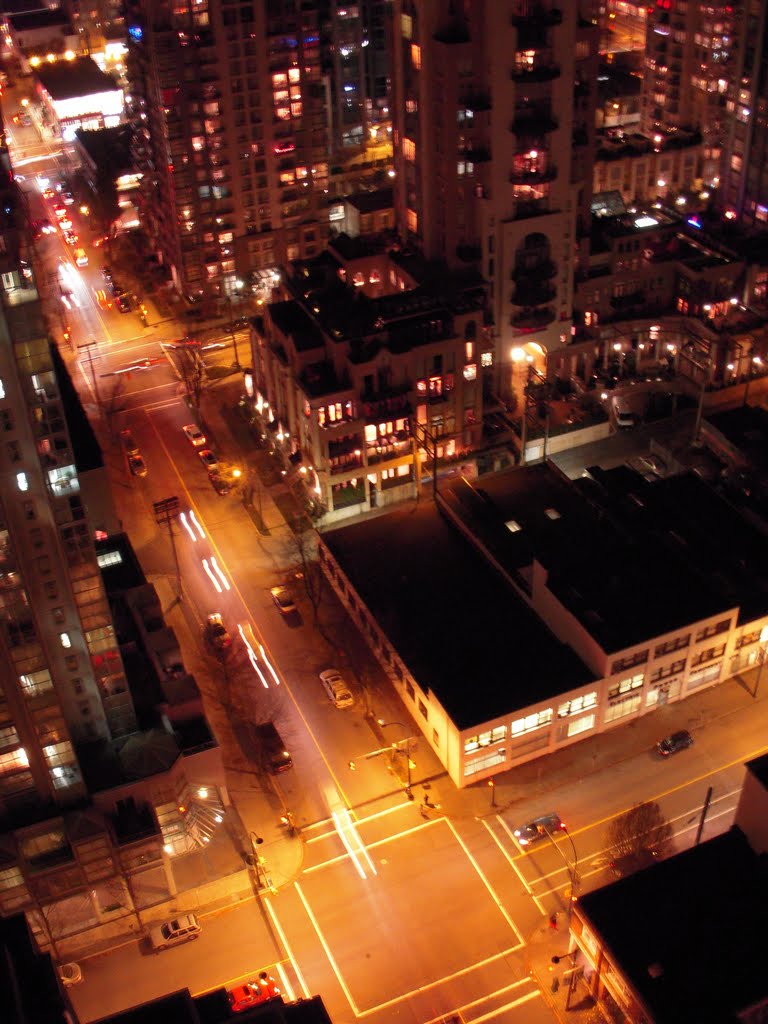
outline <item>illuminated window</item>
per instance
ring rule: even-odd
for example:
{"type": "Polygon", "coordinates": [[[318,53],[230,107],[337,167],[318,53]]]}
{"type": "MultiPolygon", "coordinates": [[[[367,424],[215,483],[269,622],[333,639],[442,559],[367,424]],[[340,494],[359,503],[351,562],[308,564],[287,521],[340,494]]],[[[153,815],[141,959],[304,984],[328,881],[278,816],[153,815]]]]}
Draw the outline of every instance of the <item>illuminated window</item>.
{"type": "Polygon", "coordinates": [[[466,365],[463,369],[463,376],[466,381],[471,381],[476,379],[476,363],[466,365]]]}
{"type": "Polygon", "coordinates": [[[467,362],[471,362],[473,358],[474,352],[474,344],[471,342],[465,342],[465,359],[467,362]]]}
{"type": "Polygon", "coordinates": [[[300,68],[290,68],[288,74],[288,78],[289,82],[294,83],[300,81],[300,68]]]}
{"type": "Polygon", "coordinates": [[[408,208],[407,213],[407,229],[415,234],[418,230],[418,216],[416,212],[408,208]]]}
{"type": "Polygon", "coordinates": [[[415,142],[408,138],[403,138],[403,155],[406,160],[415,161],[416,157],[416,149],[415,142]]]}
{"type": "Polygon", "coordinates": [[[511,733],[513,737],[520,736],[543,727],[551,723],[553,715],[552,709],[547,709],[512,722],[511,727],[511,733]]]}
{"type": "Polygon", "coordinates": [[[288,76],[284,73],[280,73],[276,74],[273,74],[272,77],[273,88],[277,89],[282,86],[286,86],[288,81],[288,76]]]}
{"type": "Polygon", "coordinates": [[[5,392],[4,385],[2,380],[0,380],[0,399],[5,398],[5,392]]]}
{"type": "Polygon", "coordinates": [[[27,476],[25,472],[18,472],[16,476],[17,485],[20,491],[24,492],[28,490],[29,486],[27,476]]]}
{"type": "Polygon", "coordinates": [[[481,354],[481,366],[486,367],[491,367],[493,364],[493,356],[492,352],[485,352],[481,354]]]}
{"type": "Polygon", "coordinates": [[[60,640],[63,648],[68,649],[72,646],[70,637],[68,633],[62,632],[60,635],[60,640]]]}
{"type": "Polygon", "coordinates": [[[421,70],[421,50],[420,46],[416,44],[411,44],[411,57],[412,65],[415,70],[421,70]]]}
{"type": "Polygon", "coordinates": [[[578,714],[587,709],[596,706],[597,702],[597,692],[590,693],[577,697],[558,706],[558,717],[560,718],[578,714]]]}
{"type": "Polygon", "coordinates": [[[401,31],[403,38],[411,40],[412,36],[412,17],[407,14],[401,14],[401,31]]]}

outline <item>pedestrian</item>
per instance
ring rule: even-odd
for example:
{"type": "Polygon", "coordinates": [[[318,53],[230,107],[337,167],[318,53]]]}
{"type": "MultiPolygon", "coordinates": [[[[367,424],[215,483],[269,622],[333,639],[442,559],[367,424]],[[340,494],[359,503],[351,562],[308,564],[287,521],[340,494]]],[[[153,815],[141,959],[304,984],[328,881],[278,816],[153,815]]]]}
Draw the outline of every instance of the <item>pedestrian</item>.
{"type": "Polygon", "coordinates": [[[552,930],[558,930],[557,915],[556,913],[550,916],[549,921],[549,925],[552,930]]]}

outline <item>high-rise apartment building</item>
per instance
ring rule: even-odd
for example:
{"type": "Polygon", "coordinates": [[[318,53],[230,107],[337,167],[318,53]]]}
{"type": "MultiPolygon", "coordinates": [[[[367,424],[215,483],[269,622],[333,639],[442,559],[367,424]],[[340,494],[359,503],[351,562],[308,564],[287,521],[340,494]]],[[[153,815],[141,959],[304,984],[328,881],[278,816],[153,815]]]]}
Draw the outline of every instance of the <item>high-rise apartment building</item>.
{"type": "Polygon", "coordinates": [[[740,10],[736,33],[736,46],[727,104],[727,133],[724,144],[721,178],[720,203],[727,216],[737,218],[746,227],[768,228],[768,0],[745,0],[740,10]]]}
{"type": "Polygon", "coordinates": [[[17,814],[70,805],[84,797],[84,784],[75,748],[78,744],[124,736],[136,729],[136,720],[83,501],[64,408],[31,261],[26,212],[12,177],[7,150],[1,149],[2,189],[0,319],[0,419],[3,435],[0,469],[0,589],[2,600],[0,692],[0,822],[13,820],[17,814]]]}
{"type": "Polygon", "coordinates": [[[362,0],[356,3],[346,3],[341,0],[323,0],[318,5],[320,13],[322,60],[329,118],[329,154],[342,161],[346,153],[366,147],[376,134],[372,129],[388,116],[389,50],[386,29],[387,0],[362,0]]]}
{"type": "Polygon", "coordinates": [[[177,289],[194,298],[233,294],[238,280],[277,263],[317,253],[325,242],[328,141],[317,6],[305,0],[174,0],[129,0],[126,6],[130,92],[129,115],[136,129],[135,157],[142,178],[141,219],[159,259],[168,266],[177,289]]]}
{"type": "Polygon", "coordinates": [[[457,4],[448,0],[395,0],[393,16],[393,136],[396,169],[395,204],[401,235],[432,258],[445,260],[449,265],[476,262],[490,285],[490,307],[495,327],[498,381],[502,394],[521,393],[524,379],[514,368],[534,364],[549,374],[567,373],[574,263],[578,261],[581,239],[589,230],[598,48],[598,26],[580,17],[577,5],[519,0],[507,5],[492,1],[457,4]]]}
{"type": "Polygon", "coordinates": [[[718,185],[722,147],[727,128],[726,99],[733,71],[737,4],[720,2],[690,3],[685,0],[658,0],[647,11],[647,30],[642,105],[642,129],[648,136],[680,129],[692,129],[701,132],[703,141],[701,166],[697,169],[706,184],[718,185]]]}

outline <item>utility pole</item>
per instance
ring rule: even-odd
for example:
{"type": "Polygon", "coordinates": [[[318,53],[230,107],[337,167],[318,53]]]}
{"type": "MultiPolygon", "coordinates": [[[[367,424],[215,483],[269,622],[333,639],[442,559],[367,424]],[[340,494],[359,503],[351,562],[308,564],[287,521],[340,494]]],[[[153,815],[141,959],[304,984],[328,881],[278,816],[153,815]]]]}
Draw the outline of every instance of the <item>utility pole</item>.
{"type": "Polygon", "coordinates": [[[153,503],[154,514],[158,525],[167,525],[173,553],[176,574],[178,597],[180,601],[183,597],[180,570],[177,551],[173,529],[173,520],[178,515],[179,507],[179,498],[175,496],[153,503]]]}
{"type": "Polygon", "coordinates": [[[93,347],[99,345],[95,339],[89,342],[79,345],[79,349],[87,348],[87,354],[93,381],[94,392],[99,409],[101,410],[102,406],[97,380],[93,357],[93,347]]]}

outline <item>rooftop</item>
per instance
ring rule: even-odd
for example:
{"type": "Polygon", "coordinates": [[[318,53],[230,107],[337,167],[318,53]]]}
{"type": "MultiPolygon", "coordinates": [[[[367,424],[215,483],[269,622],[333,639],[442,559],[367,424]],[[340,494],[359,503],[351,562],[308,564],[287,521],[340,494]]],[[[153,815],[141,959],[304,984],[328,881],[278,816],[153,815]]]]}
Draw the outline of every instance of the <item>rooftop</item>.
{"type": "Polygon", "coordinates": [[[608,653],[627,648],[740,605],[742,622],[768,612],[768,552],[762,535],[692,472],[650,483],[626,467],[596,473],[597,479],[569,481],[552,466],[544,464],[510,470],[483,478],[479,488],[460,481],[445,489],[446,497],[481,543],[512,576],[526,577],[534,558],[549,571],[548,587],[608,653]]]}
{"type": "Polygon", "coordinates": [[[755,855],[738,827],[729,832],[586,895],[579,899],[579,913],[603,943],[644,1004],[648,1017],[658,1024],[686,1021],[711,1024],[741,1019],[740,1012],[768,996],[764,966],[768,955],[768,936],[764,924],[768,903],[768,880],[765,860],[755,855]]]}
{"type": "Polygon", "coordinates": [[[430,501],[323,533],[324,541],[420,685],[433,692],[459,729],[467,729],[587,683],[593,677],[585,665],[554,637],[504,580],[442,516],[430,501]]]}
{"type": "Polygon", "coordinates": [[[21,33],[46,28],[52,28],[57,29],[64,28],[68,29],[68,34],[74,34],[69,18],[60,7],[50,9],[43,8],[16,13],[10,13],[6,16],[14,32],[21,33]]]}
{"type": "Polygon", "coordinates": [[[97,167],[108,167],[114,170],[118,175],[131,172],[134,166],[131,150],[132,125],[124,124],[97,130],[78,129],[75,134],[78,143],[97,167]]]}
{"type": "Polygon", "coordinates": [[[296,348],[300,353],[324,347],[324,339],[315,322],[298,302],[293,300],[289,300],[270,304],[268,308],[269,317],[282,334],[291,337],[296,348]]]}
{"type": "Polygon", "coordinates": [[[54,64],[39,67],[34,73],[42,86],[54,100],[65,100],[110,91],[119,91],[119,86],[113,78],[101,70],[92,57],[82,57],[72,61],[60,61],[54,64]]]}
{"type": "Polygon", "coordinates": [[[375,191],[357,193],[346,197],[345,201],[363,214],[388,209],[393,206],[393,189],[388,188],[375,191]]]}

